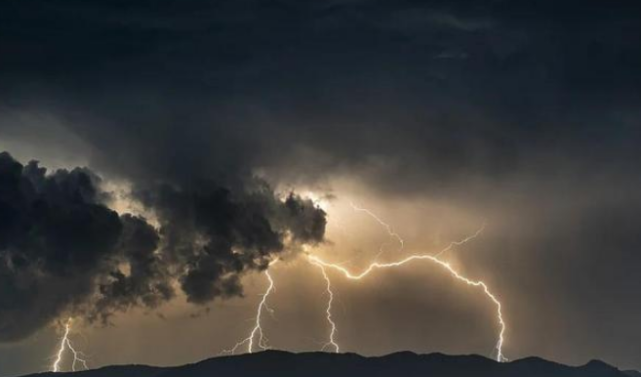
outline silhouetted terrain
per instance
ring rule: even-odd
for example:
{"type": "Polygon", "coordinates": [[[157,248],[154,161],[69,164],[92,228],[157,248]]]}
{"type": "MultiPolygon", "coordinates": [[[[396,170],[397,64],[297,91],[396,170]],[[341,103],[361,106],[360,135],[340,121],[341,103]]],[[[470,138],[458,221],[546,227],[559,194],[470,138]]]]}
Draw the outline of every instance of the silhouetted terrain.
{"type": "MultiPolygon", "coordinates": [[[[396,353],[381,357],[365,357],[354,354],[303,353],[297,354],[280,351],[267,351],[255,354],[213,358],[193,364],[178,367],[118,366],[105,367],[100,369],[73,373],[77,377],[213,377],[222,376],[245,377],[313,377],[317,376],[348,377],[364,376],[369,377],[427,376],[442,377],[620,377],[641,376],[637,371],[623,371],[599,361],[593,361],[581,367],[571,367],[551,362],[538,358],[529,358],[502,364],[480,356],[448,356],[440,354],[420,355],[409,352],[396,353]]],[[[72,373],[42,373],[31,377],[44,377],[48,376],[65,377],[72,373]]]]}

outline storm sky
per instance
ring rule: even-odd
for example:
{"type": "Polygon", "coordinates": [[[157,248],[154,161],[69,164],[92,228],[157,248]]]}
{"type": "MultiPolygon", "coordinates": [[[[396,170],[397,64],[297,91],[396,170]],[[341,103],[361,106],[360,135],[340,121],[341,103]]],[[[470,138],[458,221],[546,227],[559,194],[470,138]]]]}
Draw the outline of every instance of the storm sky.
{"type": "MultiPolygon", "coordinates": [[[[263,320],[272,347],[295,351],[319,350],[326,340],[324,280],[304,256],[310,252],[358,270],[378,255],[386,261],[415,252],[434,252],[485,227],[479,237],[443,256],[468,276],[485,281],[502,301],[508,329],[504,352],[511,360],[534,355],[569,364],[582,364],[597,358],[623,368],[641,369],[641,88],[641,6],[638,1],[597,1],[237,0],[151,1],[7,0],[0,5],[0,377],[48,369],[64,320],[78,317],[77,343],[86,351],[92,367],[117,363],[180,364],[214,356],[247,335],[269,266],[277,287],[270,305],[275,314],[263,320]],[[406,241],[402,253],[378,222],[351,207],[350,203],[372,210],[406,241]]],[[[497,329],[493,308],[484,297],[435,267],[420,263],[374,275],[356,283],[330,272],[336,295],[335,318],[342,350],[372,356],[397,351],[492,354],[497,329]]]]}

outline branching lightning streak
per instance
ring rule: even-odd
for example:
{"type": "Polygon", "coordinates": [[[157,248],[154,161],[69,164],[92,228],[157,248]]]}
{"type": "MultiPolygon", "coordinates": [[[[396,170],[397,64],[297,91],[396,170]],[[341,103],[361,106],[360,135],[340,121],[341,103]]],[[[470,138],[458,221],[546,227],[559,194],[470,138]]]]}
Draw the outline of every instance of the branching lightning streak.
{"type": "MultiPolygon", "coordinates": [[[[356,211],[363,212],[372,218],[387,230],[389,236],[396,239],[399,243],[399,247],[398,252],[402,251],[404,248],[404,241],[397,232],[396,233],[390,225],[382,220],[382,219],[368,209],[360,207],[356,205],[352,202],[350,202],[350,206],[356,211]]],[[[384,252],[383,248],[384,244],[380,246],[379,252],[375,258],[376,259],[384,252]]]]}
{"type": "Polygon", "coordinates": [[[486,222],[484,221],[480,228],[473,234],[467,237],[462,240],[457,241],[453,241],[445,248],[442,250],[433,256],[438,257],[454,248],[456,246],[460,246],[474,239],[480,235],[484,230],[486,225],[486,222]]]}
{"type": "MultiPolygon", "coordinates": [[[[315,261],[310,258],[310,263],[318,267],[321,271],[326,284],[326,292],[328,296],[328,300],[326,308],[326,319],[330,326],[329,341],[320,350],[324,350],[331,346],[337,354],[340,352],[340,347],[335,338],[337,331],[337,327],[332,317],[332,308],[334,297],[331,285],[331,281],[327,273],[324,265],[315,261]]],[[[363,212],[371,217],[382,226],[386,228],[389,236],[397,240],[399,244],[399,252],[403,250],[404,246],[404,240],[393,229],[389,224],[385,222],[375,214],[369,210],[358,206],[352,202],[350,202],[350,206],[356,211],[363,212]]],[[[383,255],[385,243],[380,246],[378,253],[373,260],[377,260],[382,253],[383,255]]],[[[334,265],[342,265],[342,263],[337,263],[334,265]]]]}
{"type": "Polygon", "coordinates": [[[331,281],[327,273],[324,265],[313,260],[311,260],[311,263],[318,267],[321,271],[323,276],[326,283],[326,292],[328,296],[328,301],[326,309],[326,317],[330,327],[329,341],[322,347],[321,351],[322,351],[329,347],[333,347],[335,353],[340,353],[340,348],[339,344],[335,341],[335,337],[337,330],[336,325],[332,317],[332,306],[334,298],[333,292],[331,288],[331,281]]]}
{"type": "MultiPolygon", "coordinates": [[[[364,270],[360,274],[355,274],[343,266],[324,261],[317,256],[309,255],[310,262],[316,265],[333,269],[341,273],[347,278],[351,280],[361,280],[375,270],[387,268],[398,267],[417,260],[424,260],[432,262],[445,269],[456,279],[474,287],[480,287],[484,293],[492,302],[496,307],[497,321],[500,326],[500,330],[495,348],[497,354],[496,359],[500,362],[507,361],[507,359],[503,354],[503,348],[506,329],[506,325],[503,316],[501,303],[484,282],[472,280],[462,275],[448,263],[438,258],[439,256],[455,247],[466,243],[474,239],[484,230],[485,222],[478,231],[462,240],[452,242],[445,248],[436,254],[432,255],[428,254],[415,254],[395,262],[385,263],[373,262],[364,270]]],[[[402,239],[390,226],[369,210],[357,207],[352,203],[354,209],[368,214],[387,229],[389,235],[399,240],[402,250],[404,243],[402,239]]],[[[327,308],[327,315],[328,321],[333,324],[331,320],[331,300],[327,308]]],[[[331,293],[331,287],[329,284],[329,279],[324,268],[322,268],[323,274],[328,284],[328,289],[331,293]]],[[[332,332],[330,339],[333,343],[333,334],[336,329],[332,328],[332,332]]],[[[336,347],[338,350],[338,343],[336,347]]]]}
{"type": "Polygon", "coordinates": [[[73,356],[72,364],[71,365],[72,371],[76,371],[76,365],[81,363],[85,370],[89,370],[86,359],[81,358],[82,352],[76,350],[73,346],[70,340],[70,335],[73,319],[69,318],[65,324],[65,330],[63,336],[61,337],[59,347],[57,352],[56,357],[51,367],[53,372],[60,372],[60,365],[62,361],[64,355],[65,349],[69,349],[73,356]]]}
{"type": "MultiPolygon", "coordinates": [[[[376,260],[383,251],[382,245],[374,261],[364,270],[360,273],[353,273],[339,263],[329,263],[314,255],[308,254],[309,262],[319,268],[325,281],[328,298],[326,309],[326,318],[330,327],[329,340],[322,348],[322,350],[332,347],[336,353],[340,352],[340,346],[336,340],[337,327],[332,315],[332,309],[334,298],[330,277],[327,272],[328,267],[343,274],[348,280],[361,280],[367,276],[375,270],[402,266],[414,261],[421,260],[432,262],[448,271],[454,278],[470,286],[481,288],[484,293],[496,307],[497,321],[500,326],[500,330],[495,348],[497,354],[496,359],[500,362],[509,360],[503,355],[503,347],[505,338],[506,324],[503,317],[502,304],[483,281],[478,281],[467,278],[455,269],[448,262],[438,259],[441,255],[451,250],[456,246],[462,245],[479,236],[485,228],[485,221],[480,228],[473,234],[459,241],[453,241],[436,254],[414,254],[394,262],[381,263],[376,260]]],[[[262,328],[261,318],[264,310],[272,311],[267,304],[268,297],[274,291],[274,281],[268,269],[264,271],[269,283],[259,302],[254,320],[254,326],[248,337],[237,343],[233,348],[223,351],[222,354],[235,354],[242,346],[247,345],[246,352],[253,353],[255,342],[258,348],[265,350],[269,348],[267,339],[262,328]]],[[[353,209],[365,213],[374,219],[387,230],[388,234],[399,242],[399,252],[404,249],[404,240],[394,231],[392,227],[368,209],[362,208],[350,203],[353,209]]],[[[269,268],[277,262],[270,263],[269,268]]]]}
{"type": "MultiPolygon", "coordinates": [[[[262,315],[264,309],[271,312],[272,311],[267,304],[267,299],[274,289],[274,281],[268,269],[266,269],[264,273],[268,280],[268,286],[264,293],[261,295],[261,299],[257,308],[256,315],[254,319],[254,326],[248,337],[235,344],[235,346],[228,350],[223,350],[220,354],[235,354],[245,343],[247,346],[246,352],[253,353],[254,349],[254,339],[258,337],[256,344],[260,349],[264,350],[269,349],[268,340],[264,333],[261,322],[262,315]]],[[[277,262],[273,261],[269,266],[272,266],[277,262]]]]}
{"type": "Polygon", "coordinates": [[[504,342],[504,336],[506,329],[506,325],[503,318],[502,309],[502,304],[490,290],[484,282],[471,280],[463,276],[448,263],[437,258],[431,255],[413,255],[396,262],[386,263],[380,263],[376,262],[369,265],[368,268],[359,274],[354,274],[344,267],[325,262],[316,256],[308,256],[313,263],[318,263],[325,267],[333,269],[341,273],[347,278],[351,280],[361,280],[375,270],[394,267],[398,267],[416,260],[425,260],[433,262],[447,270],[455,278],[469,285],[482,288],[486,296],[493,302],[497,309],[497,316],[498,322],[501,328],[496,346],[497,356],[497,361],[505,361],[502,350],[504,342]]]}

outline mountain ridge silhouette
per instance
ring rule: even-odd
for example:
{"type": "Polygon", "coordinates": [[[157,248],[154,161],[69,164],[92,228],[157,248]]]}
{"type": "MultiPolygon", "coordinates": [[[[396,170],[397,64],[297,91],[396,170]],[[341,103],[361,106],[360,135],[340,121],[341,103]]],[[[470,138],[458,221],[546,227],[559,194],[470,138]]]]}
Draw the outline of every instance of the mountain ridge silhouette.
{"type": "Polygon", "coordinates": [[[300,377],[331,376],[335,377],[352,376],[384,377],[411,376],[459,377],[641,377],[641,373],[634,371],[623,371],[602,361],[594,360],[584,365],[573,367],[535,357],[526,358],[504,363],[500,363],[479,355],[466,355],[452,356],[439,353],[421,354],[405,351],[390,354],[383,356],[367,357],[352,353],[333,354],[320,352],[294,353],[283,351],[270,350],[257,353],[216,357],[181,366],[157,367],[142,365],[127,365],[107,366],[94,370],[56,373],[48,372],[27,375],[22,377],[203,377],[231,376],[236,377],[300,377]]]}

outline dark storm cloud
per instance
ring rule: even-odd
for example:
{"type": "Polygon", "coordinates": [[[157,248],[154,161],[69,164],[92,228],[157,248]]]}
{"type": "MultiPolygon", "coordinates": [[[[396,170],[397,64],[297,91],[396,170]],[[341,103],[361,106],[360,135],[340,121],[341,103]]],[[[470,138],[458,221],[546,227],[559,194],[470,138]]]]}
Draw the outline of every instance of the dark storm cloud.
{"type": "Polygon", "coordinates": [[[279,176],[316,180],[324,173],[356,170],[376,181],[378,188],[410,192],[455,184],[462,179],[501,179],[524,171],[538,174],[541,163],[552,165],[545,174],[556,174],[570,168],[588,171],[616,160],[619,169],[633,169],[641,86],[637,68],[641,63],[641,51],[636,40],[641,12],[637,2],[619,1],[605,5],[602,1],[530,2],[488,1],[346,1],[316,2],[244,0],[136,3],[55,1],[5,2],[0,17],[4,103],[12,108],[35,109],[63,114],[72,130],[95,147],[94,162],[102,169],[130,176],[167,177],[181,181],[213,175],[225,181],[229,172],[265,167],[279,176]],[[378,179],[392,173],[403,179],[378,179]]]}
{"type": "Polygon", "coordinates": [[[34,161],[24,166],[3,151],[0,158],[0,341],[22,339],[63,314],[72,315],[81,312],[88,318],[106,320],[113,312],[139,305],[154,308],[174,295],[171,283],[174,278],[180,280],[183,289],[192,302],[205,303],[217,297],[227,297],[242,294],[239,278],[244,271],[265,269],[276,254],[285,251],[286,237],[296,244],[323,242],[326,215],[312,203],[292,194],[284,202],[277,198],[267,185],[257,183],[257,191],[238,194],[219,186],[204,186],[193,192],[162,187],[156,191],[148,190],[144,192],[145,204],[159,215],[162,222],[160,234],[142,218],[126,214],[120,216],[100,202],[107,194],[99,190],[99,178],[88,169],[58,170],[49,174],[34,161]]]}
{"type": "Polygon", "coordinates": [[[102,273],[117,245],[122,226],[117,214],[97,203],[97,192],[90,172],[80,169],[69,171],[60,170],[46,177],[45,171],[33,161],[24,167],[4,152],[0,156],[0,212],[2,216],[0,228],[0,273],[2,296],[0,315],[0,340],[20,339],[47,323],[68,307],[79,303],[90,294],[95,276],[102,273]]]}
{"type": "Polygon", "coordinates": [[[195,189],[180,190],[167,186],[151,191],[140,192],[143,203],[156,211],[161,223],[160,232],[166,241],[164,247],[170,259],[186,269],[179,280],[189,300],[198,303],[203,303],[220,296],[233,296],[243,293],[239,278],[244,271],[266,269],[274,254],[285,251],[284,238],[289,237],[297,244],[316,244],[323,240],[326,222],[325,213],[311,202],[292,194],[283,202],[275,196],[270,187],[261,182],[254,182],[234,192],[226,188],[204,183],[195,189]]]}
{"type": "Polygon", "coordinates": [[[100,297],[96,303],[97,313],[104,317],[114,310],[124,310],[132,306],[140,304],[153,308],[173,297],[173,289],[170,284],[170,277],[167,266],[159,256],[155,254],[160,241],[157,231],[142,218],[126,214],[120,217],[123,225],[119,246],[120,251],[128,263],[128,271],[124,272],[118,269],[112,269],[98,287],[100,297]]]}

